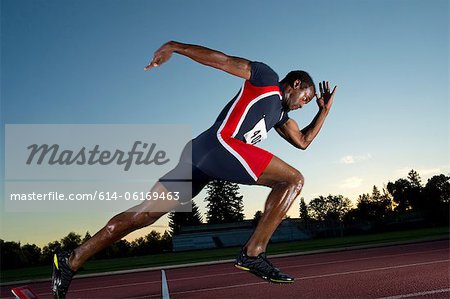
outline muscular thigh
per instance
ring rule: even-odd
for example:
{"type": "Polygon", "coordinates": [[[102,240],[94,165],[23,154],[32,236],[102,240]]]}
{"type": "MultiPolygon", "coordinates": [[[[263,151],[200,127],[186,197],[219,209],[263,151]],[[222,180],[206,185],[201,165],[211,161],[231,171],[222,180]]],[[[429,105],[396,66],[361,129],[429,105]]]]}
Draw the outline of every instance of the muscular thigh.
{"type": "Polygon", "coordinates": [[[257,184],[265,186],[272,187],[276,184],[284,182],[295,184],[304,179],[299,171],[285,162],[279,158],[273,155],[273,157],[257,181],[257,184]]]}

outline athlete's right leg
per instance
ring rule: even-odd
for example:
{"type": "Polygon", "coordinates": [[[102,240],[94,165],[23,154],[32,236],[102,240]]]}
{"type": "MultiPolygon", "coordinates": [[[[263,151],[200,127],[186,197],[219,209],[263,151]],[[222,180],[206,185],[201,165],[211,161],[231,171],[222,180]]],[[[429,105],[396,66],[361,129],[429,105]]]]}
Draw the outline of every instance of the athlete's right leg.
{"type": "MultiPolygon", "coordinates": [[[[69,259],[69,264],[72,270],[76,271],[91,257],[94,255],[135,230],[145,227],[154,223],[167,212],[162,212],[161,206],[156,209],[151,206],[156,204],[152,201],[144,201],[144,202],[124,212],[118,214],[111,218],[104,227],[88,240],[75,249],[69,259]]],[[[168,190],[158,181],[153,187],[150,192],[155,192],[167,195],[168,190]]],[[[166,202],[167,205],[165,211],[170,211],[171,203],[166,202]]],[[[172,204],[174,208],[176,204],[172,204]]]]}
{"type": "Polygon", "coordinates": [[[273,265],[267,258],[265,253],[267,245],[272,235],[293,203],[295,199],[299,194],[303,185],[303,177],[300,172],[295,169],[274,155],[271,160],[257,181],[257,184],[271,187],[272,189],[266,201],[264,211],[253,234],[238,256],[235,266],[240,269],[249,271],[271,282],[280,283],[290,283],[294,281],[294,277],[284,273],[273,265]]]}
{"type": "Polygon", "coordinates": [[[254,256],[266,251],[267,245],[272,235],[281,222],[296,198],[301,192],[304,182],[304,177],[299,171],[274,155],[271,161],[258,179],[257,184],[270,187],[272,189],[265,203],[265,209],[254,232],[246,245],[247,254],[254,256]]]}

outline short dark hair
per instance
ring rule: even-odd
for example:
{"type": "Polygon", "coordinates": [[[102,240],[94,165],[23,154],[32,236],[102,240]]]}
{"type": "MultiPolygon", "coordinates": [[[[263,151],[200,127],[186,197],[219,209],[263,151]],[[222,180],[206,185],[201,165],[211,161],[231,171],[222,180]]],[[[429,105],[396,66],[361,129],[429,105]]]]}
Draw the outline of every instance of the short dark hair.
{"type": "Polygon", "coordinates": [[[315,86],[314,82],[312,78],[307,72],[300,70],[296,70],[288,73],[284,79],[279,83],[284,84],[288,84],[292,87],[295,80],[300,80],[301,82],[300,89],[304,89],[308,88],[312,86],[315,93],[315,86]]]}

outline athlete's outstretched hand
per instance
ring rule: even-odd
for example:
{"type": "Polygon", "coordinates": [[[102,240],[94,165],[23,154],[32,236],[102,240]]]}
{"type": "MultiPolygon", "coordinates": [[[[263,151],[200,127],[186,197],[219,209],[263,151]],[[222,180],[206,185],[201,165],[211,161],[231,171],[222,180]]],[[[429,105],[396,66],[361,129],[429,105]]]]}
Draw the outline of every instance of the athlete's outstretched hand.
{"type": "Polygon", "coordinates": [[[337,86],[334,87],[332,92],[330,92],[330,89],[329,82],[321,81],[323,82],[319,82],[320,96],[320,97],[316,94],[317,99],[317,103],[320,109],[324,109],[328,111],[331,108],[333,101],[334,96],[336,89],[337,86]]]}
{"type": "Polygon", "coordinates": [[[144,70],[148,70],[152,68],[160,65],[164,63],[168,60],[169,60],[172,55],[173,51],[170,41],[159,48],[154,54],[154,56],[152,60],[144,69],[144,70]]]}

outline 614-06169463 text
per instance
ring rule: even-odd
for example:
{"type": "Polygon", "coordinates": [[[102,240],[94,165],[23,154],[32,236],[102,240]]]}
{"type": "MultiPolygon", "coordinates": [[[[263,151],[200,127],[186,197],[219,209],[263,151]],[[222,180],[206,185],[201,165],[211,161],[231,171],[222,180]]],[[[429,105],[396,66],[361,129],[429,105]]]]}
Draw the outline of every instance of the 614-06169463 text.
{"type": "Polygon", "coordinates": [[[73,193],[67,194],[60,192],[52,192],[40,193],[35,192],[27,193],[10,193],[10,201],[68,201],[93,201],[97,200],[102,201],[113,201],[120,200],[133,201],[158,200],[177,201],[181,198],[179,192],[124,192],[96,191],[93,193],[73,193]]]}

